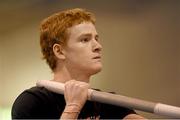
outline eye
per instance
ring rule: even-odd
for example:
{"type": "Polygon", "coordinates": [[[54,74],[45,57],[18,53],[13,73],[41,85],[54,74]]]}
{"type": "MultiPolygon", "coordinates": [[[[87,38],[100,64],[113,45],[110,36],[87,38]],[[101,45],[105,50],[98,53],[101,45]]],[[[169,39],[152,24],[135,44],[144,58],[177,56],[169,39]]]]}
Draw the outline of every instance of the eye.
{"type": "Polygon", "coordinates": [[[84,43],[89,41],[89,39],[88,38],[85,38],[81,39],[81,43],[82,41],[84,43]]]}
{"type": "Polygon", "coordinates": [[[95,36],[95,39],[98,43],[99,41],[99,37],[97,36],[95,36]]]}

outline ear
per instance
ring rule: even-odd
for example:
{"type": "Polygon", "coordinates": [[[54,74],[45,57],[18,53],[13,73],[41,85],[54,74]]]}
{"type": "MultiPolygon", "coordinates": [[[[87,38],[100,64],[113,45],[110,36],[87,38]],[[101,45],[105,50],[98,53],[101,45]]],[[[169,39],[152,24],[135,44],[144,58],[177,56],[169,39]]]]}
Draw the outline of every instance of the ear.
{"type": "Polygon", "coordinates": [[[53,46],[53,51],[55,56],[59,59],[64,60],[65,58],[64,51],[63,50],[63,46],[59,44],[56,44],[56,42],[53,46]]]}

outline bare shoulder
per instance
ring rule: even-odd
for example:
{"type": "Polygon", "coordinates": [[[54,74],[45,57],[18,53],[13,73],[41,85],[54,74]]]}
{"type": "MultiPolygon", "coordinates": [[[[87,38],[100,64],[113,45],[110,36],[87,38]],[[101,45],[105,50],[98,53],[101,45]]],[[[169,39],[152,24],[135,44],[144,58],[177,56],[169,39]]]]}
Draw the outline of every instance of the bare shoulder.
{"type": "Polygon", "coordinates": [[[137,114],[129,114],[122,119],[124,120],[130,120],[128,119],[133,120],[139,120],[137,119],[147,120],[147,119],[137,114]]]}

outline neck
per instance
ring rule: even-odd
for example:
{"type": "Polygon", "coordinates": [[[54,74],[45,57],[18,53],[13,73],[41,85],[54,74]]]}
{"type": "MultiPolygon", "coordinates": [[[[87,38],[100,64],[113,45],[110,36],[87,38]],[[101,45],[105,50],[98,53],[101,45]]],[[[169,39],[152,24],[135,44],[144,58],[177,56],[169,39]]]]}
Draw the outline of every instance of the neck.
{"type": "Polygon", "coordinates": [[[54,77],[53,81],[64,83],[67,81],[72,80],[72,79],[75,80],[89,83],[90,76],[87,75],[82,73],[83,72],[77,72],[77,71],[72,69],[70,70],[66,69],[66,67],[62,67],[61,69],[56,69],[54,72],[54,77]]]}

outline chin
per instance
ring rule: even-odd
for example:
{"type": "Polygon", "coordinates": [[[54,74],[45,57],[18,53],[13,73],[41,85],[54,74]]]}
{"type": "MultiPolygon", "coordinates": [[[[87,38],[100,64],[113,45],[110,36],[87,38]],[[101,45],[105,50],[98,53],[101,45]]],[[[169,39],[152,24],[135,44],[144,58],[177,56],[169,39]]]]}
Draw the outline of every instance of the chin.
{"type": "Polygon", "coordinates": [[[101,71],[102,69],[102,65],[97,65],[99,66],[95,66],[90,70],[92,71],[91,74],[93,75],[101,71]]]}

